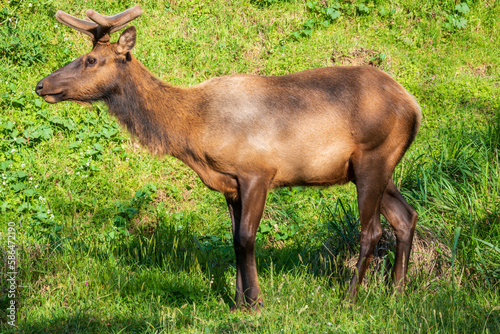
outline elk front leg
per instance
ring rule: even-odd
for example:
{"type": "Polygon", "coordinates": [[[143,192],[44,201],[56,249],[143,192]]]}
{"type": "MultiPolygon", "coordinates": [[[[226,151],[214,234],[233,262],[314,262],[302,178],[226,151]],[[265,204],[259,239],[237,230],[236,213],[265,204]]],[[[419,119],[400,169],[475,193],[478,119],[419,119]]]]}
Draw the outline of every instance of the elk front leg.
{"type": "Polygon", "coordinates": [[[256,234],[264,208],[269,184],[269,180],[262,177],[248,177],[250,178],[238,179],[239,187],[239,197],[236,199],[226,197],[227,202],[231,217],[232,223],[234,248],[236,259],[236,289],[235,304],[231,309],[234,310],[242,307],[258,309],[259,295],[260,292],[258,280],[254,250],[255,244],[256,234]]]}

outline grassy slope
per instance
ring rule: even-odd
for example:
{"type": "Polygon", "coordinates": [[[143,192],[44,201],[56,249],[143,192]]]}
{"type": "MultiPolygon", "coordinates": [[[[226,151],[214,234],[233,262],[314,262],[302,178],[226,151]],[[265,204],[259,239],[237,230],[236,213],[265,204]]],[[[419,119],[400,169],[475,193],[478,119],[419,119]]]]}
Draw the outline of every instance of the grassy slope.
{"type": "MultiPolygon", "coordinates": [[[[16,222],[19,262],[19,327],[24,333],[48,332],[238,332],[399,332],[404,331],[497,332],[499,328],[500,231],[498,142],[500,137],[499,34],[500,5],[495,1],[471,1],[466,28],[450,31],[444,27],[447,15],[454,13],[455,1],[392,1],[384,6],[395,11],[383,17],[376,0],[363,3],[377,6],[364,16],[355,10],[360,2],[342,1],[342,17],[326,28],[316,28],[310,38],[287,38],[313,16],[303,1],[171,1],[119,1],[111,5],[106,1],[38,1],[12,1],[1,10],[0,69],[1,112],[0,117],[0,172],[6,185],[0,185],[1,245],[6,246],[7,222],[16,222]],[[425,116],[418,137],[396,171],[395,180],[421,217],[410,276],[412,281],[403,300],[394,297],[384,279],[394,246],[390,233],[385,236],[379,258],[381,265],[372,271],[354,306],[342,306],[341,299],[357,249],[355,188],[351,185],[324,189],[281,189],[270,193],[257,247],[260,279],[266,305],[261,316],[227,312],[234,292],[234,271],[229,219],[222,196],[206,189],[193,172],[173,158],[156,158],[137,146],[107,114],[104,106],[88,108],[69,103],[48,106],[31,93],[38,80],[91,48],[87,38],[57,23],[53,15],[58,8],[81,18],[88,7],[110,15],[134,4],[140,4],[146,12],[135,23],[140,35],[134,54],[157,76],[176,85],[193,85],[212,77],[234,73],[278,75],[315,67],[360,62],[374,60],[413,93],[421,105],[425,116]]],[[[3,290],[0,305],[4,311],[8,300],[3,290]]],[[[2,331],[11,328],[3,323],[2,331]]]]}

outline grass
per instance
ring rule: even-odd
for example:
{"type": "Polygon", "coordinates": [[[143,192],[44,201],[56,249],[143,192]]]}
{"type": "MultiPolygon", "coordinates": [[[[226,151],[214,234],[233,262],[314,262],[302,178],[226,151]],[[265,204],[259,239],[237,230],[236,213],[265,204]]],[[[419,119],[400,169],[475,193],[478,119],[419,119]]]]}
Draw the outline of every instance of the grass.
{"type": "Polygon", "coordinates": [[[107,1],[11,0],[0,7],[0,230],[1,266],[0,331],[8,333],[212,333],[459,332],[497,333],[500,328],[500,170],[499,149],[500,137],[499,2],[486,0],[452,1],[419,0],[314,2],[266,0],[258,1],[107,1]],[[177,85],[194,85],[212,77],[236,73],[279,75],[321,66],[371,64],[385,70],[412,93],[422,106],[424,117],[418,137],[394,173],[395,182],[420,216],[409,271],[410,283],[403,298],[395,297],[388,279],[394,254],[394,236],[387,223],[373,265],[354,305],[342,301],[358,251],[359,225],[354,185],[342,187],[277,189],[270,193],[257,240],[258,271],[265,304],[261,315],[228,312],[234,295],[235,272],[229,218],[223,196],[207,189],[192,171],[174,158],[150,156],[107,114],[105,105],[85,107],[70,103],[47,105],[32,92],[39,79],[91,49],[88,38],[58,23],[53,16],[60,9],[81,18],[88,7],[110,15],[137,4],[146,12],[134,22],[139,35],[134,55],[161,79],[177,85]],[[15,270],[16,328],[9,325],[10,271],[15,270]],[[9,252],[15,250],[16,258],[10,269],[9,252]],[[9,247],[9,236],[15,236],[15,247],[9,247]]]}

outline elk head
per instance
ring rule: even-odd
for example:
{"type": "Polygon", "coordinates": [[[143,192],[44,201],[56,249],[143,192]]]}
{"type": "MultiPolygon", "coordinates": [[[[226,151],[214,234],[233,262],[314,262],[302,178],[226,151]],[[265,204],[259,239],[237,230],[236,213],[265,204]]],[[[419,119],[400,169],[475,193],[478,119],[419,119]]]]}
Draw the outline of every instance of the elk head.
{"type": "Polygon", "coordinates": [[[138,7],[133,7],[125,11],[110,17],[102,15],[92,10],[88,10],[86,14],[93,22],[80,19],[61,11],[56,12],[57,20],[66,25],[90,36],[93,42],[93,47],[92,51],[78,58],[39,81],[35,90],[38,95],[43,97],[46,102],[53,103],[68,100],[79,102],[92,102],[106,99],[109,94],[120,89],[119,84],[120,80],[115,80],[118,76],[122,75],[124,67],[132,58],[130,52],[135,45],[136,37],[135,27],[129,27],[123,32],[116,43],[110,43],[110,34],[123,28],[131,21],[142,14],[142,9],[138,7]]]}

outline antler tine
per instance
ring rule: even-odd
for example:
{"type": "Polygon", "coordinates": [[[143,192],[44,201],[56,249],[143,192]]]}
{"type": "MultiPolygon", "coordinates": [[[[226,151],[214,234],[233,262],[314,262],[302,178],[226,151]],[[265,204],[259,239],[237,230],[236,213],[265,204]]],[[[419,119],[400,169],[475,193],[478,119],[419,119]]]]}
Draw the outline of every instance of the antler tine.
{"type": "Polygon", "coordinates": [[[123,28],[131,21],[142,14],[142,8],[136,6],[110,17],[102,15],[94,11],[89,9],[86,13],[89,18],[95,22],[79,19],[60,10],[56,12],[56,19],[63,24],[92,37],[94,45],[98,42],[109,42],[111,33],[115,32],[123,28]]]}
{"type": "Polygon", "coordinates": [[[60,10],[55,14],[57,20],[61,23],[69,27],[86,34],[93,38],[98,34],[99,27],[96,23],[79,19],[60,10]]]}
{"type": "Polygon", "coordinates": [[[131,21],[142,14],[142,10],[139,6],[135,6],[118,14],[111,16],[105,16],[98,13],[93,10],[87,10],[87,16],[96,23],[104,28],[103,31],[104,35],[112,33],[121,29],[127,25],[131,21]]]}

